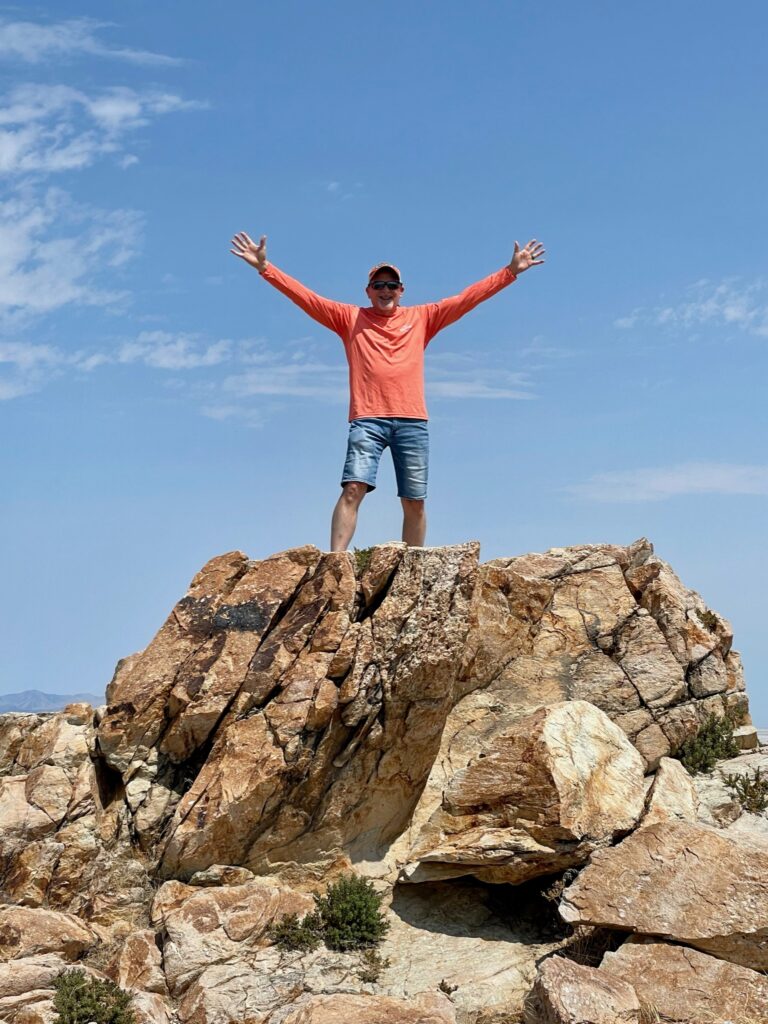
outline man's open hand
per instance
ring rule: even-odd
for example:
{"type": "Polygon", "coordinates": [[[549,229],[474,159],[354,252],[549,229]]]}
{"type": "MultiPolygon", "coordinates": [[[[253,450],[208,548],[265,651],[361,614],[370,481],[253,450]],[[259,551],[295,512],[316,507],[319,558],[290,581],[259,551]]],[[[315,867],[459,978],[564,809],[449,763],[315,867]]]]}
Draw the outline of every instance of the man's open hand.
{"type": "Polygon", "coordinates": [[[513,258],[508,266],[512,273],[518,275],[530,268],[545,262],[543,258],[545,251],[543,244],[535,239],[532,239],[521,249],[518,242],[515,240],[513,258]]]}
{"type": "Polygon", "coordinates": [[[229,251],[261,272],[267,267],[266,247],[266,236],[261,237],[258,245],[244,232],[238,232],[231,241],[233,248],[229,251]]]}

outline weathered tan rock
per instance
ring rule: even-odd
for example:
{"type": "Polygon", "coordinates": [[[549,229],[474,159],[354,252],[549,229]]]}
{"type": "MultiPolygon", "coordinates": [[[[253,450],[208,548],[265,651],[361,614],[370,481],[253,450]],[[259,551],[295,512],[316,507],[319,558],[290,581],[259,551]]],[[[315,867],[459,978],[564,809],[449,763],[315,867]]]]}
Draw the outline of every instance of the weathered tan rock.
{"type": "Polygon", "coordinates": [[[24,739],[44,721],[43,716],[39,714],[7,713],[0,716],[0,776],[13,773],[17,756],[24,739]]]}
{"type": "Polygon", "coordinates": [[[663,822],[637,830],[615,848],[597,852],[575,882],[564,891],[559,914],[569,923],[599,925],[674,940],[758,971],[768,967],[768,842],[755,837],[736,836],[704,826],[681,822],[663,822]]]}
{"type": "Polygon", "coordinates": [[[585,701],[572,701],[554,705],[519,721],[516,727],[494,741],[481,756],[455,775],[445,790],[442,807],[434,813],[414,843],[405,876],[413,881],[472,874],[488,882],[517,882],[583,862],[594,848],[633,828],[643,808],[643,761],[622,732],[604,713],[585,701]]]}
{"type": "Polygon", "coordinates": [[[554,956],[545,960],[540,966],[528,1004],[526,1020],[533,1024],[640,1024],[640,1003],[633,987],[625,981],[559,956],[554,956]]]}
{"type": "Polygon", "coordinates": [[[129,671],[118,673],[110,686],[108,708],[98,727],[99,746],[110,765],[121,772],[128,772],[133,761],[141,762],[160,739],[167,725],[167,706],[178,672],[206,642],[213,631],[217,613],[247,569],[248,563],[246,556],[239,552],[232,552],[209,561],[193,580],[186,595],[173,610],[165,624],[147,649],[134,659],[129,671]]]}
{"type": "Polygon", "coordinates": [[[166,995],[167,989],[162,956],[157,944],[154,931],[146,929],[128,934],[122,942],[116,955],[106,970],[107,975],[125,990],[156,993],[166,995]]]}
{"type": "Polygon", "coordinates": [[[0,960],[5,961],[51,953],[56,953],[68,960],[75,960],[97,941],[93,931],[73,915],[37,908],[14,906],[0,907],[0,960]]]}
{"type": "Polygon", "coordinates": [[[640,600],[642,605],[650,611],[664,635],[670,648],[680,664],[686,667],[702,659],[716,649],[725,657],[730,649],[733,636],[732,629],[727,621],[706,607],[699,595],[685,587],[666,563],[656,558],[659,569],[658,575],[644,590],[640,600]]]}
{"type": "Polygon", "coordinates": [[[739,749],[744,751],[755,750],[759,747],[759,741],[756,727],[749,725],[734,728],[734,739],[739,749]]]}
{"type": "Polygon", "coordinates": [[[30,907],[40,907],[45,900],[48,887],[60,857],[64,849],[64,845],[52,839],[30,842],[22,847],[13,858],[5,879],[4,888],[7,895],[16,903],[30,907]]]}
{"type": "Polygon", "coordinates": [[[244,865],[259,874],[275,870],[277,865],[328,863],[346,853],[356,859],[378,857],[405,827],[433,761],[452,698],[452,685],[467,626],[466,610],[476,570],[477,545],[441,549],[409,549],[401,559],[383,601],[364,623],[370,639],[369,653],[355,677],[355,692],[346,695],[344,707],[319,734],[312,734],[312,704],[332,663],[333,653],[312,650],[312,636],[323,610],[353,609],[356,591],[349,557],[326,555],[319,571],[303,587],[250,666],[248,680],[220,728],[209,759],[176,811],[163,852],[163,873],[188,876],[216,861],[244,865]],[[260,711],[257,703],[275,690],[278,679],[280,692],[260,711]]]}
{"type": "Polygon", "coordinates": [[[312,996],[298,1001],[296,1005],[278,1013],[270,1019],[270,1024],[341,1024],[380,1024],[385,1021],[389,1024],[455,1024],[456,1018],[449,1000],[437,994],[409,1002],[371,995],[340,994],[312,996]]]}
{"type": "Polygon", "coordinates": [[[698,799],[695,786],[691,777],[680,761],[666,757],[661,759],[646,804],[646,809],[640,824],[645,826],[664,821],[675,820],[696,822],[698,813],[698,799]]]}
{"type": "Polygon", "coordinates": [[[687,947],[658,942],[630,941],[623,944],[618,951],[606,953],[597,973],[627,982],[634,988],[641,1002],[669,1020],[768,1020],[768,978],[756,972],[687,947]]]}
{"type": "Polygon", "coordinates": [[[211,965],[247,960],[254,949],[269,944],[265,934],[272,923],[293,912],[302,916],[314,909],[314,901],[310,897],[280,886],[270,885],[260,879],[241,885],[194,889],[177,907],[164,911],[163,922],[167,937],[163,949],[165,976],[172,992],[178,996],[211,965]]]}
{"type": "Polygon", "coordinates": [[[68,962],[56,953],[39,953],[0,963],[0,1019],[4,1019],[4,1010],[17,1003],[10,1001],[34,991],[53,990],[54,981],[62,971],[69,966],[68,962]]]}
{"type": "Polygon", "coordinates": [[[67,812],[73,793],[73,787],[67,772],[62,768],[55,765],[44,764],[32,770],[25,780],[25,798],[29,804],[43,811],[57,827],[62,822],[67,812]]]}
{"type": "Polygon", "coordinates": [[[135,1018],[136,1024],[169,1024],[174,1018],[173,1009],[162,996],[154,992],[135,992],[132,997],[131,1008],[135,1018]]]}
{"type": "Polygon", "coordinates": [[[41,839],[53,833],[57,825],[44,810],[28,803],[26,796],[27,775],[18,775],[0,778],[0,855],[9,860],[17,853],[21,852],[27,843],[41,839]]]}
{"type": "Polygon", "coordinates": [[[44,764],[55,765],[60,769],[75,770],[88,759],[92,732],[92,708],[86,704],[70,705],[61,713],[47,717],[34,729],[25,736],[16,756],[16,763],[23,769],[30,771],[44,764]]]}
{"type": "Polygon", "coordinates": [[[628,618],[619,632],[616,652],[617,662],[648,708],[666,707],[677,702],[687,695],[685,678],[682,666],[676,660],[655,620],[648,614],[639,614],[645,609],[641,609],[638,613],[628,618]]]}

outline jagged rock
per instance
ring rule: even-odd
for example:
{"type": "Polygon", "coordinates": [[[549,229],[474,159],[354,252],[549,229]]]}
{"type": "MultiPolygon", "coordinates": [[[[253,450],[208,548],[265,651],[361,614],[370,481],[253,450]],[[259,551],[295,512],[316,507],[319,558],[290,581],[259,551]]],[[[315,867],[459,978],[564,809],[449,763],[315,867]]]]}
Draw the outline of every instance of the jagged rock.
{"type": "Polygon", "coordinates": [[[43,909],[14,906],[0,907],[0,960],[7,961],[49,953],[56,953],[68,960],[75,960],[96,943],[97,938],[94,932],[75,916],[43,909]]]}
{"type": "Polygon", "coordinates": [[[528,1005],[526,1019],[531,1024],[640,1024],[640,1003],[632,986],[624,981],[559,956],[552,956],[540,965],[528,1005]]]}
{"type": "Polygon", "coordinates": [[[214,888],[191,888],[192,892],[178,893],[176,905],[169,908],[167,898],[160,897],[160,902],[165,904],[162,917],[166,938],[163,951],[165,975],[173,995],[179,995],[211,965],[247,960],[252,951],[268,944],[265,934],[272,923],[293,912],[302,916],[315,908],[312,898],[281,886],[271,885],[262,880],[254,880],[243,885],[225,886],[214,888]]]}
{"type": "Polygon", "coordinates": [[[583,700],[556,704],[522,719],[504,735],[497,736],[484,752],[450,780],[445,791],[441,808],[432,815],[414,844],[404,876],[413,881],[470,874],[489,882],[519,882],[584,862],[592,850],[635,826],[643,807],[643,761],[621,730],[599,709],[583,700]]]}
{"type": "Polygon", "coordinates": [[[654,778],[646,804],[646,809],[640,823],[644,826],[663,821],[676,820],[696,822],[698,812],[698,799],[692,778],[680,762],[670,758],[662,758],[654,778]]]}
{"type": "Polygon", "coordinates": [[[669,939],[686,944],[724,959],[759,971],[768,968],[768,852],[768,842],[757,837],[736,836],[704,826],[682,822],[664,822],[639,829],[615,848],[597,852],[575,882],[564,891],[559,912],[568,923],[597,925],[669,939]]]}
{"type": "Polygon", "coordinates": [[[635,990],[641,1002],[669,1020],[768,1020],[768,978],[756,972],[687,947],[658,942],[629,940],[619,950],[605,954],[599,970],[600,974],[629,983],[635,990]]]}
{"type": "Polygon", "coordinates": [[[344,853],[356,859],[378,857],[405,827],[433,761],[452,698],[452,682],[466,630],[466,610],[476,570],[477,546],[464,545],[443,549],[410,549],[404,553],[382,603],[362,623],[356,651],[364,647],[338,692],[339,709],[329,719],[314,716],[314,695],[319,693],[334,658],[326,632],[316,645],[315,636],[326,610],[353,613],[357,589],[348,556],[323,556],[322,568],[305,583],[250,665],[248,678],[220,726],[209,758],[176,810],[162,854],[162,870],[165,875],[186,876],[217,862],[243,865],[259,873],[274,871],[279,864],[327,865],[344,853]],[[277,691],[262,709],[258,704],[277,691]]]}

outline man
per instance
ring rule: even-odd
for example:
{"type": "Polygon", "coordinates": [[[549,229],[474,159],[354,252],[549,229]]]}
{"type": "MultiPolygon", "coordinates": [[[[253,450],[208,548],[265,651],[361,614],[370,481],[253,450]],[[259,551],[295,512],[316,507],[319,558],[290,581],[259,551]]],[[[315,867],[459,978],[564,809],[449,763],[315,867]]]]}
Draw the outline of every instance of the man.
{"type": "Polygon", "coordinates": [[[425,502],[427,489],[428,453],[427,412],[424,399],[423,357],[427,344],[441,330],[514,281],[519,274],[543,262],[544,246],[534,239],[521,249],[516,241],[511,263],[456,295],[436,303],[410,307],[400,307],[404,286],[397,266],[380,262],[369,271],[366,293],[372,305],[364,308],[330,300],[314,293],[267,261],[265,235],[257,244],[243,231],[233,237],[231,252],[258,270],[262,277],[306,312],[309,316],[338,335],[344,344],[349,367],[350,396],[348,449],[341,483],[342,493],[332,515],[331,551],[346,551],[356,528],[358,509],[366,493],[374,489],[379,460],[386,446],[391,449],[404,517],[402,538],[408,545],[423,546],[426,534],[425,502]]]}

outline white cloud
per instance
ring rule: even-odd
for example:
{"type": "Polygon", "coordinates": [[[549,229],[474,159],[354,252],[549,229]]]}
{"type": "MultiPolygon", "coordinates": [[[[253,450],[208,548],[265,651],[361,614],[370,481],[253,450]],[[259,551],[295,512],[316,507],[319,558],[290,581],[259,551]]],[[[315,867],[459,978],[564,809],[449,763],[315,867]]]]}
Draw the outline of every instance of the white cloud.
{"type": "Polygon", "coordinates": [[[460,354],[447,352],[428,355],[426,361],[426,390],[428,398],[455,399],[522,400],[535,398],[530,389],[532,385],[527,374],[508,370],[504,367],[490,364],[485,353],[460,354]]]}
{"type": "Polygon", "coordinates": [[[232,346],[229,340],[221,340],[201,347],[195,335],[181,334],[174,334],[162,331],[140,332],[136,339],[121,346],[116,359],[121,363],[141,362],[152,368],[167,370],[180,370],[214,366],[229,359],[232,346]]]}
{"type": "Polygon", "coordinates": [[[687,289],[687,295],[675,304],[647,308],[637,308],[630,314],[614,320],[614,326],[620,329],[631,329],[639,325],[681,330],[707,326],[735,328],[751,334],[768,337],[768,283],[761,280],[745,283],[735,279],[728,279],[719,283],[703,280],[697,281],[687,289]]]}
{"type": "Polygon", "coordinates": [[[684,495],[707,494],[736,495],[768,495],[768,466],[724,463],[693,462],[667,467],[645,468],[596,474],[587,482],[571,486],[567,490],[576,497],[603,502],[640,502],[659,501],[684,495]]]}
{"type": "Polygon", "coordinates": [[[154,52],[111,46],[99,39],[97,33],[110,25],[87,18],[79,18],[46,25],[25,21],[0,20],[0,56],[34,64],[38,64],[57,58],[68,58],[81,55],[103,57],[144,65],[167,66],[181,63],[180,59],[154,52]]]}
{"type": "Polygon", "coordinates": [[[110,305],[122,298],[122,293],[99,285],[103,275],[123,265],[134,253],[138,242],[141,220],[137,214],[123,210],[104,211],[76,204],[62,190],[50,189],[40,196],[22,193],[0,203],[0,322],[14,326],[31,315],[45,314],[69,304],[94,305],[110,305]]]}
{"type": "Polygon", "coordinates": [[[123,168],[137,161],[135,156],[120,156],[124,135],[149,124],[154,118],[171,113],[202,109],[206,106],[203,102],[185,100],[177,94],[158,90],[139,91],[125,87],[112,87],[91,95],[68,86],[26,83],[17,87],[5,96],[0,107],[0,174],[54,173],[80,169],[91,165],[101,157],[113,154],[123,168]]]}
{"type": "Polygon", "coordinates": [[[60,375],[66,368],[87,369],[88,358],[81,350],[69,353],[51,345],[20,342],[0,341],[0,401],[9,400],[35,392],[51,379],[60,375]]]}

